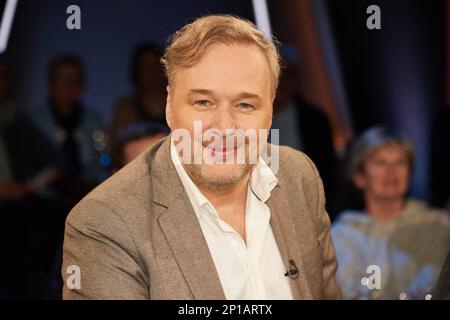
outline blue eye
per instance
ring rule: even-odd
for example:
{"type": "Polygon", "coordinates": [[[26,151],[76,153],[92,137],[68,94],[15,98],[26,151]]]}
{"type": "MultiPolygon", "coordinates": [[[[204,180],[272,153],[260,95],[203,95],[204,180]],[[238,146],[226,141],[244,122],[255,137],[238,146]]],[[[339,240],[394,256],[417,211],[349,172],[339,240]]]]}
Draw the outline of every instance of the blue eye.
{"type": "Polygon", "coordinates": [[[207,100],[199,100],[195,102],[195,104],[200,106],[203,107],[207,107],[211,106],[211,102],[207,100]]]}
{"type": "Polygon", "coordinates": [[[240,103],[239,106],[239,108],[245,110],[250,110],[255,108],[250,104],[246,103],[245,103],[240,103]]]}

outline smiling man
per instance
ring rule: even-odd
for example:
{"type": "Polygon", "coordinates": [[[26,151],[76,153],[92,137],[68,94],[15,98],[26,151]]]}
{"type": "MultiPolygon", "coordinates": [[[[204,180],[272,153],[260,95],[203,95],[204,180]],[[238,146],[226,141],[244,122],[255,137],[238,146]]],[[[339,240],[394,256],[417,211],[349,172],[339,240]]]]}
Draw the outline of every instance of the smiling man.
{"type": "Polygon", "coordinates": [[[166,116],[172,134],[153,146],[92,192],[74,208],[67,219],[64,247],[64,262],[62,272],[65,283],[63,295],[65,299],[333,299],[341,297],[335,279],[337,264],[329,232],[329,218],[324,208],[325,202],[321,180],[315,166],[304,154],[289,148],[266,144],[272,120],[272,106],[280,71],[277,49],[251,22],[231,16],[206,16],[187,25],[174,34],[162,60],[168,77],[166,116]],[[270,160],[263,156],[269,151],[271,155],[270,160]],[[74,276],[78,276],[78,282],[73,283],[74,276]]]}

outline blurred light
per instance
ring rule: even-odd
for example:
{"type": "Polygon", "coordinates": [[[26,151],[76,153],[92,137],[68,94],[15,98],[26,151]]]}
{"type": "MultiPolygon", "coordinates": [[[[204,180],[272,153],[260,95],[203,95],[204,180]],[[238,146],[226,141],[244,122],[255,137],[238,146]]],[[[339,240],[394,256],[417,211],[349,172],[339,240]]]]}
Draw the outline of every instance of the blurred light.
{"type": "Polygon", "coordinates": [[[322,49],[323,56],[328,74],[332,92],[334,97],[337,111],[341,122],[344,128],[344,133],[345,137],[343,141],[339,141],[340,145],[336,146],[342,150],[339,151],[344,152],[346,142],[345,140],[353,135],[351,113],[349,109],[349,103],[347,99],[345,83],[344,78],[339,59],[338,46],[334,37],[334,32],[327,6],[326,0],[311,1],[314,10],[315,18],[318,28],[320,42],[322,49]]]}
{"type": "Polygon", "coordinates": [[[266,0],[252,0],[254,13],[255,17],[255,21],[258,28],[265,33],[268,38],[271,38],[272,36],[270,21],[266,0]]]}
{"type": "Polygon", "coordinates": [[[101,166],[105,167],[109,167],[107,166],[111,165],[111,157],[107,154],[102,154],[100,157],[100,162],[101,166]]]}
{"type": "Polygon", "coordinates": [[[96,142],[94,143],[94,147],[97,151],[101,152],[105,151],[105,150],[107,146],[105,142],[101,141],[102,142],[96,142]]]}
{"type": "Polygon", "coordinates": [[[105,136],[102,130],[98,130],[98,129],[94,131],[92,135],[93,140],[97,142],[101,142],[103,141],[105,136]]]}
{"type": "Polygon", "coordinates": [[[2,53],[6,50],[9,38],[11,28],[16,8],[17,2],[17,0],[7,0],[5,6],[1,22],[0,29],[0,53],[2,53]]]}

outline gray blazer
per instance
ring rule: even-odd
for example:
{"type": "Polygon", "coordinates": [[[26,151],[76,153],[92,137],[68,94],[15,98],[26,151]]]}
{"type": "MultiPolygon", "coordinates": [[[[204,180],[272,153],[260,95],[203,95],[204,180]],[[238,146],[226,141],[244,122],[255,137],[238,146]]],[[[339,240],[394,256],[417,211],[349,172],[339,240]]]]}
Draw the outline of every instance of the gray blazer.
{"type": "MultiPolygon", "coordinates": [[[[170,137],[161,140],[90,193],[72,209],[66,222],[62,274],[64,282],[63,299],[226,299],[208,247],[196,216],[170,157],[170,137]],[[73,280],[72,265],[80,268],[80,289],[67,287],[67,282],[73,280]]],[[[325,202],[321,179],[313,163],[302,153],[287,147],[280,147],[280,166],[277,175],[279,182],[272,192],[267,204],[271,211],[270,223],[287,269],[292,258],[299,269],[299,277],[290,280],[294,299],[338,299],[341,295],[335,280],[337,264],[334,248],[330,236],[330,220],[324,208],[325,202]]]]}

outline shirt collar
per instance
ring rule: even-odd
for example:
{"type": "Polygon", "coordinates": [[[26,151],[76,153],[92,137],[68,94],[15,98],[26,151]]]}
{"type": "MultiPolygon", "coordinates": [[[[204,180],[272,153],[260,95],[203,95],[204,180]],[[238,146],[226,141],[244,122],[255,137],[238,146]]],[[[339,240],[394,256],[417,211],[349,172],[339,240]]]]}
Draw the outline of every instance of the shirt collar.
{"type": "MultiPolygon", "coordinates": [[[[251,190],[260,201],[265,202],[269,199],[271,192],[278,182],[278,180],[275,175],[260,155],[257,164],[252,171],[249,182],[251,190]]],[[[171,139],[170,144],[171,159],[174,165],[178,175],[188,195],[188,196],[194,207],[202,208],[207,204],[212,208],[214,207],[210,202],[201,192],[187,173],[182,164],[174,143],[172,134],[170,138],[171,139]]],[[[194,209],[199,219],[200,212],[194,209]]]]}
{"type": "Polygon", "coordinates": [[[258,164],[254,168],[250,177],[250,187],[253,193],[257,196],[260,201],[265,202],[270,198],[271,192],[278,182],[278,180],[273,172],[260,155],[258,160],[258,164]]]}

